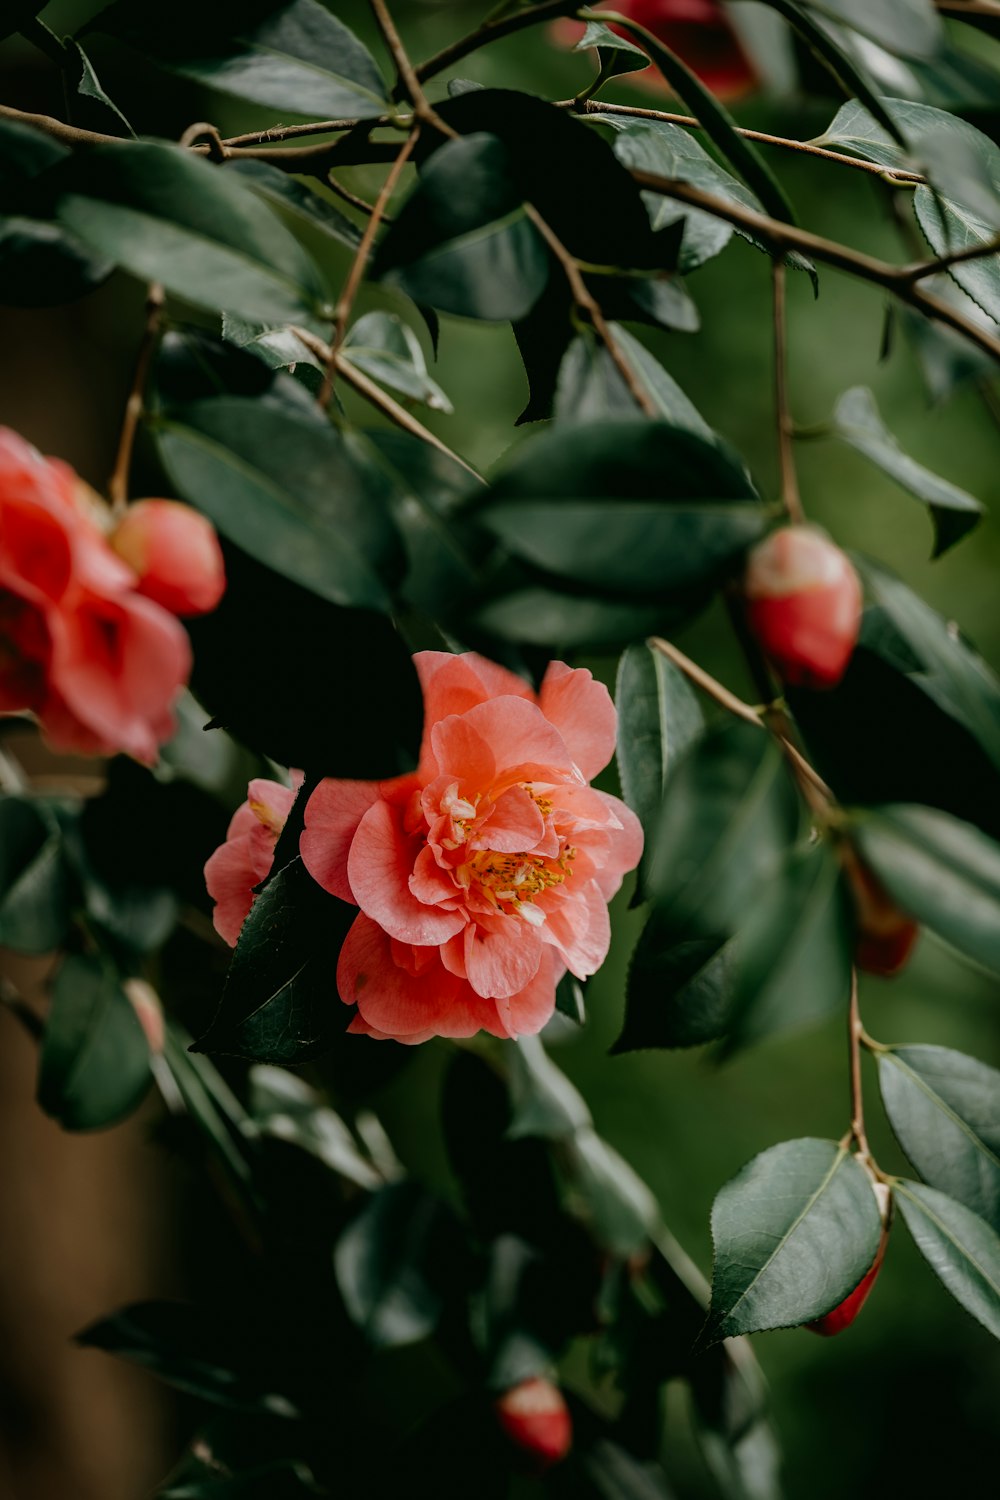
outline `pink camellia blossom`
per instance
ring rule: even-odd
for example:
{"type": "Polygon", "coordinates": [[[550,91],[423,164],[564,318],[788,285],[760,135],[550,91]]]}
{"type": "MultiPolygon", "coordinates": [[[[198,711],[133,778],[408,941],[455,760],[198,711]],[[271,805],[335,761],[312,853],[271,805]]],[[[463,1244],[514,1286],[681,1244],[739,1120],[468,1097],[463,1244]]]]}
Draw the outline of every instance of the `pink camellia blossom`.
{"type": "MultiPolygon", "coordinates": [[[[753,89],[758,83],[757,74],[719,0],[617,0],[607,8],[642,26],[678,56],[704,84],[720,97],[735,98],[753,89]]],[[[584,33],[583,24],[566,18],[552,24],[553,35],[564,45],[574,45],[584,33]]],[[[661,91],[666,87],[661,73],[652,66],[627,76],[629,80],[661,91]]],[[[630,41],[637,40],[622,27],[609,27],[630,41]]]]}
{"type": "Polygon", "coordinates": [[[122,750],[147,763],[155,759],[158,746],[174,732],[173,705],[190,672],[190,646],[185,630],[171,613],[136,591],[136,573],[110,549],[105,534],[109,510],[64,462],[44,458],[12,430],[0,428],[0,712],[33,711],[54,748],[87,753],[111,753],[122,750]]]}
{"type": "Polygon", "coordinates": [[[235,946],[244,921],[254,900],[254,889],[270,872],[276,845],[302,779],[301,773],[293,773],[291,788],[267,779],[256,779],[249,784],[247,801],[237,809],[228,827],[226,840],[206,862],[205,875],[208,892],[215,904],[213,919],[216,930],[230,946],[235,946]]]}
{"type": "Polygon", "coordinates": [[[225,588],[224,560],[215,529],[208,520],[188,505],[167,499],[142,499],[131,504],[108,538],[111,548],[131,566],[137,578],[136,590],[177,615],[199,615],[217,607],[225,588]]]}
{"type": "Polygon", "coordinates": [[[424,694],[425,725],[418,770],[385,783],[325,779],[309,797],[300,848],[305,865],[323,888],[360,909],[342,949],[337,978],[341,1000],[359,1008],[349,1030],[412,1044],[436,1035],[462,1038],[482,1029],[502,1038],[539,1032],[554,1012],[556,985],[567,970],[582,979],[596,972],[606,956],[610,935],[607,903],[642,852],[639,821],[620,800],[587,785],[609,760],[615,745],[616,713],[608,691],[586,671],[551,662],[537,696],[521,678],[477,655],[426,651],[414,657],[424,694]]]}

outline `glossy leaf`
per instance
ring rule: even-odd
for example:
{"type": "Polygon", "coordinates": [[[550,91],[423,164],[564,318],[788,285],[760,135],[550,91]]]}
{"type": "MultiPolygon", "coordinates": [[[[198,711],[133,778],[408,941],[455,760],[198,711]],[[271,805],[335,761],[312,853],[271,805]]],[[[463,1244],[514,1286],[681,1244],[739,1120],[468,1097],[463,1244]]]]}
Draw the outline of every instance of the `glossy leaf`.
{"type": "Polygon", "coordinates": [[[234,174],[280,214],[304,240],[314,239],[319,243],[328,242],[331,247],[355,250],[360,240],[360,232],[352,221],[338,209],[336,205],[299,179],[269,163],[253,159],[241,160],[238,156],[225,164],[226,174],[234,174]]]}
{"type": "Polygon", "coordinates": [[[893,1184],[893,1197],[921,1253],[954,1298],[995,1337],[1000,1338],[1000,1235],[967,1207],[933,1188],[901,1180],[893,1184]]]}
{"type": "Polygon", "coordinates": [[[971,825],[933,808],[896,803],[855,815],[854,834],[865,858],[901,909],[962,953],[996,973],[1000,973],[1000,845],[971,825]]]}
{"type": "Polygon", "coordinates": [[[486,320],[516,320],[530,311],[549,279],[549,255],[540,234],[527,216],[506,148],[495,136],[476,134],[442,145],[425,165],[417,185],[380,245],[376,266],[382,278],[406,292],[414,300],[454,314],[486,320]]]}
{"type": "Polygon", "coordinates": [[[458,1226],[450,1209],[415,1183],[407,1181],[383,1186],[343,1232],[334,1249],[334,1265],[337,1281],[349,1315],[375,1348],[389,1348],[414,1342],[432,1335],[444,1310],[446,1294],[454,1295],[456,1274],[460,1261],[458,1226]]]}
{"type": "Polygon", "coordinates": [[[881,0],[875,7],[864,0],[803,0],[809,9],[843,24],[884,47],[890,52],[908,57],[932,57],[943,40],[944,32],[941,21],[930,0],[881,0]]]}
{"type": "Polygon", "coordinates": [[[790,850],[783,864],[752,905],[734,943],[734,974],[729,1035],[724,1045],[727,1053],[781,1031],[817,1023],[847,1004],[855,940],[853,908],[841,877],[839,862],[826,843],[790,850]]]}
{"type": "MultiPolygon", "coordinates": [[[[583,331],[573,340],[560,365],[553,414],[557,422],[579,423],[606,418],[634,417],[638,409],[636,401],[606,346],[591,332],[583,331]]],[[[620,325],[610,324],[610,332],[642,389],[648,395],[663,418],[674,426],[686,429],[709,441],[715,441],[715,435],[680,387],[637,338],[620,325]]]]}
{"type": "Polygon", "coordinates": [[[160,456],[178,492],[210,517],[224,534],[248,551],[259,552],[286,577],[335,604],[388,611],[391,605],[385,582],[400,573],[400,542],[387,505],[385,481],[351,450],[351,441],[306,406],[300,413],[266,399],[219,397],[155,415],[153,428],[160,456]]]}
{"type": "Polygon", "coordinates": [[[171,292],[211,311],[226,310],[253,321],[301,322],[326,312],[324,285],[310,258],[269,207],[234,174],[223,173],[189,151],[165,143],[146,141],[94,147],[60,169],[61,196],[55,209],[59,223],[80,239],[94,255],[108,258],[138,277],[160,282],[171,292]]]}
{"type": "Polygon", "coordinates": [[[170,69],[195,82],[258,104],[318,119],[377,116],[389,109],[385,84],[371,55],[346,26],[315,0],[295,0],[275,6],[272,0],[215,0],[209,9],[199,0],[175,0],[167,14],[141,0],[117,0],[90,23],[90,27],[119,38],[170,69]]]}
{"type": "Polygon", "coordinates": [[[756,1157],[718,1193],[711,1213],[715,1255],[711,1307],[701,1339],[703,1346],[736,1334],[804,1324],[836,1307],[861,1280],[875,1259],[881,1228],[878,1206],[868,1175],[852,1156],[833,1142],[808,1138],[782,1143],[756,1157]]]}
{"type": "Polygon", "coordinates": [[[508,1133],[511,1140],[533,1135],[556,1140],[572,1138],[576,1131],[591,1124],[590,1112],[580,1094],[548,1056],[541,1041],[535,1037],[521,1037],[514,1048],[508,1049],[510,1086],[513,1115],[508,1133]]]}
{"type": "Polygon", "coordinates": [[[425,404],[432,410],[450,413],[454,410],[447,396],[428,373],[422,348],[415,334],[397,315],[376,311],[365,315],[353,324],[343,346],[343,353],[349,361],[377,381],[407,398],[425,404]]]}
{"type": "Polygon", "coordinates": [[[678,936],[676,926],[655,910],[650,913],[630,961],[626,994],[626,1014],[622,1032],[612,1049],[615,1054],[653,1047],[675,1048],[701,1045],[723,1036],[731,1020],[735,971],[734,940],[678,936]]]}
{"type": "Polygon", "coordinates": [[[345,1123],[308,1084],[283,1068],[256,1066],[250,1072],[250,1107],[255,1122],[265,1133],[298,1146],[320,1160],[339,1176],[367,1191],[374,1191],[382,1185],[383,1179],[363,1152],[345,1123]]]}
{"type": "Polygon", "coordinates": [[[618,714],[617,762],[624,800],[639,817],[647,839],[637,878],[637,894],[644,892],[651,858],[652,842],[668,778],[682,754],[704,730],[704,717],[691,686],[669,659],[648,644],[630,646],[620,657],[614,697],[618,714]]]}
{"type": "Polygon", "coordinates": [[[613,22],[640,43],[662,75],[670,89],[696,117],[711,140],[757,195],[768,213],[781,220],[795,223],[794,212],[786,196],[761,155],[751,143],[737,133],[733,120],[725,108],[682,60],[644,27],[612,10],[602,9],[593,18],[613,22]]]}
{"type": "Polygon", "coordinates": [[[895,1046],[877,1052],[880,1088],[887,1115],[906,1155],[929,1185],[948,1193],[1000,1230],[1000,1072],[964,1054],[941,1046],[895,1046]]]}
{"type": "Polygon", "coordinates": [[[54,816],[43,803],[8,795],[0,800],[0,943],[23,953],[49,953],[60,946],[69,928],[74,885],[64,854],[60,829],[54,816]]]}
{"type": "Polygon", "coordinates": [[[90,59],[78,41],[71,37],[64,42],[68,52],[75,60],[78,74],[76,88],[79,95],[97,104],[105,118],[103,122],[109,133],[121,133],[121,126],[128,136],[135,137],[135,132],[125,116],[103,88],[90,59]]]}
{"type": "Polygon", "coordinates": [[[108,1127],[130,1114],[142,1100],[150,1084],[149,1051],[142,1027],[115,974],[101,959],[71,955],[62,961],[53,986],[51,1005],[40,1056],[38,1103],[67,1130],[88,1130],[108,1127]]]}
{"type": "Polygon", "coordinates": [[[230,1053],[262,1062],[298,1064],[325,1052],[344,1028],[348,1014],[336,995],[336,958],[354,914],[353,909],[327,895],[308,875],[298,856],[272,876],[255,900],[241,931],[218,1012],[206,1034],[197,1039],[197,1051],[230,1053]]]}
{"type": "Polygon", "coordinates": [[[827,70],[839,89],[853,92],[894,141],[905,149],[907,138],[894,114],[880,94],[869,69],[857,56],[858,51],[849,32],[845,34],[834,24],[821,20],[806,6],[794,0],[769,0],[770,7],[775,9],[801,37],[827,70]]]}
{"type": "Polygon", "coordinates": [[[928,505],[933,519],[935,538],[934,557],[939,556],[972,529],[978,522],[983,510],[981,503],[965,491],[934,474],[905,453],[882,421],[871,392],[863,387],[852,387],[838,399],[834,413],[834,433],[847,444],[865,456],[904,489],[928,505]]]}
{"type": "Polygon", "coordinates": [[[649,59],[643,51],[625,38],[618,35],[599,22],[587,21],[584,33],[574,47],[575,51],[597,50],[601,80],[642,70],[649,66],[649,59]]]}

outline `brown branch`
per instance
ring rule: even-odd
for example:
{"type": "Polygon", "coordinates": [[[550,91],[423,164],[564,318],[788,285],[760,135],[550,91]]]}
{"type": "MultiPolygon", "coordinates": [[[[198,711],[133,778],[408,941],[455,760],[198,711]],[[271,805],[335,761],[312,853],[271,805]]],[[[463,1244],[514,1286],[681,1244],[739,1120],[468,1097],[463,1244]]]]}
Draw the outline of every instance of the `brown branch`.
{"type": "Polygon", "coordinates": [[[882,287],[929,317],[954,329],[996,359],[1000,360],[1000,340],[969,320],[942,299],[924,290],[919,283],[922,276],[931,274],[939,268],[938,260],[919,267],[897,266],[703,191],[689,184],[634,168],[631,175],[640,187],[689,204],[748,231],[765,242],[772,251],[797,250],[835,268],[882,287]]]}
{"type": "Polygon", "coordinates": [[[34,128],[70,146],[102,144],[128,144],[121,138],[75,127],[49,116],[26,112],[0,103],[0,117],[34,128]]]}
{"type": "Polygon", "coordinates": [[[947,253],[928,263],[920,263],[907,268],[908,278],[912,283],[948,269],[953,266],[1000,253],[1000,234],[992,240],[978,245],[972,245],[947,253]]]}
{"type": "MultiPolygon", "coordinates": [[[[336,196],[357,210],[369,216],[374,213],[374,206],[348,189],[329,173],[325,179],[328,187],[336,196]]],[[[383,211],[382,216],[382,222],[387,224],[392,222],[391,216],[383,211]]]]}
{"type": "Polygon", "coordinates": [[[148,290],[146,305],[146,321],[136,361],[132,384],[126,403],[116,460],[108,487],[108,494],[114,512],[120,514],[128,503],[128,482],[135,437],[143,409],[145,389],[158,339],[164,299],[164,288],[157,283],[151,283],[148,290]]]}
{"type": "Polygon", "coordinates": [[[397,71],[398,87],[411,102],[417,118],[453,137],[456,133],[444,123],[429,104],[389,10],[383,0],[368,0],[376,22],[397,71]]]}
{"type": "Polygon", "coordinates": [[[472,32],[446,47],[414,68],[416,81],[425,82],[481,48],[525,28],[572,13],[580,5],[572,0],[547,0],[547,2],[517,12],[496,21],[488,21],[472,32]]]}
{"type": "Polygon", "coordinates": [[[354,256],[336,308],[333,333],[324,376],[317,399],[321,407],[325,410],[331,397],[337,369],[336,357],[343,343],[352,309],[359,290],[383,215],[419,137],[420,126],[415,124],[398,152],[376,200],[354,256]]]}
{"type": "MultiPolygon", "coordinates": [[[[316,121],[289,126],[277,126],[224,139],[223,145],[230,148],[240,148],[323,134],[345,133],[357,128],[363,122],[358,119],[339,119],[335,120],[316,121]]],[[[381,116],[365,122],[372,128],[399,123],[391,116],[381,116]]]]}
{"type": "Polygon", "coordinates": [[[874,1166],[866,1133],[861,1062],[861,1050],[864,1034],[859,1011],[857,969],[852,965],[848,1025],[849,1065],[851,1104],[851,1135],[858,1148],[862,1160],[874,1166]]]}
{"type": "Polygon", "coordinates": [[[793,449],[794,424],[790,415],[787,385],[786,267],[782,257],[776,255],[772,261],[775,408],[781,482],[781,500],[790,521],[801,524],[805,519],[798,484],[793,449]]]}
{"type": "MultiPolygon", "coordinates": [[[[789,150],[857,169],[880,177],[907,184],[920,185],[926,180],[921,174],[900,168],[888,167],[818,146],[811,142],[796,140],[736,126],[734,131],[742,137],[763,144],[789,150]]],[[[602,101],[587,100],[584,107],[587,114],[616,114],[668,123],[691,129],[704,130],[703,124],[694,117],[640,107],[614,104],[602,101]]],[[[559,100],[556,107],[578,109],[578,100],[559,100]]]]}
{"type": "Polygon", "coordinates": [[[942,14],[959,19],[969,16],[1000,20],[1000,5],[994,0],[934,0],[935,6],[942,14]]]}

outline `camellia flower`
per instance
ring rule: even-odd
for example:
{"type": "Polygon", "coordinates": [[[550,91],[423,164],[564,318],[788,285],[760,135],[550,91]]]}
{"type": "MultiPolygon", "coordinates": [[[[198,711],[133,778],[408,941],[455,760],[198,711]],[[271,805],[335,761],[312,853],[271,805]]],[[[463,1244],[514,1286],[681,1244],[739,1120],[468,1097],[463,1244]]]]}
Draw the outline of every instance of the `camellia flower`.
{"type": "Polygon", "coordinates": [[[158,746],[174,732],[173,705],[190,672],[190,646],[186,632],[171,612],[139,592],[136,572],[107,542],[110,511],[65,463],[43,457],[15,433],[0,427],[0,711],[32,711],[55,748],[86,753],[111,753],[122,750],[147,763],[155,759],[158,746]]]}
{"type": "MultiPolygon", "coordinates": [[[[753,66],[718,0],[617,0],[609,8],[644,27],[682,60],[708,88],[721,97],[736,97],[754,88],[758,80],[753,66]]],[[[564,19],[554,24],[552,29],[558,40],[567,45],[574,45],[584,33],[582,23],[564,19]]],[[[659,89],[665,88],[663,77],[654,66],[627,76],[628,80],[659,89]]],[[[636,41],[629,33],[612,25],[626,39],[636,41]]]]}
{"type": "Polygon", "coordinates": [[[325,890],[361,908],[341,951],[337,980],[342,1001],[359,1007],[349,1030],[414,1044],[435,1035],[465,1037],[482,1029],[501,1037],[538,1032],[553,1014],[556,986],[567,970],[582,979],[596,972],[606,956],[610,935],[607,903],[640,856],[643,836],[637,818],[616,798],[587,785],[613,755],[617,718],[610,695],[586,670],[551,662],[537,696],[522,679],[477,655],[422,652],[414,657],[424,693],[425,726],[418,771],[384,783],[325,779],[309,797],[300,847],[305,866],[325,890]]]}
{"type": "Polygon", "coordinates": [[[235,946],[243,923],[254,901],[254,889],[270,871],[276,844],[302,780],[301,773],[294,773],[292,788],[264,779],[255,779],[248,787],[248,800],[238,808],[229,825],[226,840],[206,862],[205,875],[208,892],[215,904],[213,919],[215,928],[230,946],[235,946]]]}

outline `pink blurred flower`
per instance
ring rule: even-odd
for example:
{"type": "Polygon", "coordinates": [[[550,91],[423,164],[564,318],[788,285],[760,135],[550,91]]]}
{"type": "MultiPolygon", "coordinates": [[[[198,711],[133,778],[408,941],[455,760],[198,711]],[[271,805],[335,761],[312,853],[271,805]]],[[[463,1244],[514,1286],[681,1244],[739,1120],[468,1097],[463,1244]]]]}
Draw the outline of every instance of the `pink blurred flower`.
{"type": "Polygon", "coordinates": [[[230,946],[235,946],[242,926],[255,898],[253,890],[270,872],[276,844],[302,780],[302,773],[293,773],[291,788],[266,779],[255,779],[248,787],[248,800],[237,809],[228,827],[226,841],[214,852],[205,865],[205,877],[209,895],[216,904],[213,916],[214,927],[230,946]]]}
{"type": "Polygon", "coordinates": [[[110,547],[134,569],[137,591],[177,615],[198,615],[216,608],[225,589],[224,560],[213,524],[187,504],[165,499],[142,499],[131,504],[109,537],[110,547]]]}
{"type": "MultiPolygon", "coordinates": [[[[609,8],[644,27],[681,59],[709,89],[722,98],[733,98],[752,90],[758,82],[756,71],[718,0],[617,0],[609,8]]],[[[568,46],[574,45],[584,33],[583,25],[567,18],[553,24],[552,30],[558,41],[568,46]]],[[[662,76],[654,66],[627,76],[629,80],[660,90],[666,87],[662,76]]],[[[628,32],[611,26],[627,39],[635,40],[628,32]]]]}
{"type": "Polygon", "coordinates": [[[501,1037],[538,1032],[553,1014],[556,985],[567,970],[582,979],[596,972],[606,956],[610,934],[607,903],[642,852],[639,821],[619,800],[587,784],[609,761],[615,745],[616,713],[607,690],[587,671],[552,662],[537,696],[523,680],[478,655],[423,652],[414,657],[424,692],[425,729],[417,773],[380,783],[325,779],[307,804],[300,850],[308,870],[327,891],[361,908],[341,951],[337,980],[342,1001],[359,1007],[350,1030],[414,1044],[435,1035],[468,1036],[482,1029],[501,1037]]]}
{"type": "Polygon", "coordinates": [[[158,746],[174,732],[173,704],[190,673],[190,647],[186,633],[171,613],[136,592],[136,574],[109,546],[104,533],[108,510],[67,465],[41,456],[15,432],[0,427],[0,711],[33,711],[54,747],[84,753],[112,753],[120,749],[147,763],[155,759],[158,746]]]}

